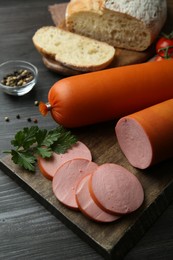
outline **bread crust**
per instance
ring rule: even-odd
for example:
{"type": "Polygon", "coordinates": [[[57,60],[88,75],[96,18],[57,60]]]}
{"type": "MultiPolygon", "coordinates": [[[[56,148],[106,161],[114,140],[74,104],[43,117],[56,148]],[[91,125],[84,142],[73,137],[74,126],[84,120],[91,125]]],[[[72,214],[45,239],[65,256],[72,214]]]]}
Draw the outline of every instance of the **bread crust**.
{"type": "MultiPolygon", "coordinates": [[[[167,4],[166,0],[124,0],[118,1],[106,0],[71,0],[67,6],[66,11],[65,18],[66,22],[66,26],[68,30],[84,35],[88,36],[95,39],[107,42],[115,47],[128,49],[138,51],[143,51],[147,49],[153,42],[156,38],[161,30],[166,20],[167,14],[167,4]],[[85,30],[76,25],[86,13],[86,19],[95,17],[98,21],[97,25],[94,29],[91,22],[91,27],[89,30],[89,25],[87,25],[85,30]],[[110,23],[109,18],[112,17],[117,17],[117,20],[114,20],[110,26],[108,25],[108,32],[110,29],[110,35],[105,36],[104,26],[105,22],[103,21],[108,20],[107,24],[110,23]],[[132,47],[128,42],[125,44],[119,43],[119,39],[124,41],[127,34],[127,38],[131,37],[134,42],[132,47]],[[113,34],[117,29],[118,24],[120,19],[122,24],[124,19],[121,31],[119,30],[116,36],[115,35],[115,40],[111,38],[113,34]],[[135,43],[135,39],[137,39],[141,32],[141,39],[142,40],[138,40],[144,42],[143,46],[139,46],[139,44],[135,43]],[[131,27],[132,26],[130,34],[128,36],[128,29],[129,23],[132,23],[131,27]],[[123,36],[121,33],[127,27],[126,31],[123,36]],[[100,30],[100,34],[96,32],[100,30]],[[142,36],[143,32],[144,36],[142,36]]],[[[81,25],[83,22],[81,20],[81,25]]]]}
{"type": "Polygon", "coordinates": [[[65,67],[84,72],[94,71],[103,69],[107,67],[111,63],[115,56],[115,49],[111,46],[105,43],[69,32],[54,26],[44,26],[36,31],[32,39],[35,47],[41,55],[45,57],[49,60],[54,60],[65,67]]]}
{"type": "Polygon", "coordinates": [[[76,12],[78,12],[83,11],[81,12],[89,11],[97,13],[102,14],[102,13],[104,6],[105,1],[101,0],[82,0],[84,1],[78,0],[71,0],[69,4],[67,6],[66,13],[67,17],[76,12]]]}
{"type": "Polygon", "coordinates": [[[166,20],[167,14],[167,2],[164,0],[137,0],[131,1],[127,0],[115,1],[106,0],[104,5],[104,9],[110,10],[124,14],[128,15],[140,21],[145,24],[146,27],[150,30],[152,35],[158,35],[158,34],[160,30],[163,26],[166,20]]]}

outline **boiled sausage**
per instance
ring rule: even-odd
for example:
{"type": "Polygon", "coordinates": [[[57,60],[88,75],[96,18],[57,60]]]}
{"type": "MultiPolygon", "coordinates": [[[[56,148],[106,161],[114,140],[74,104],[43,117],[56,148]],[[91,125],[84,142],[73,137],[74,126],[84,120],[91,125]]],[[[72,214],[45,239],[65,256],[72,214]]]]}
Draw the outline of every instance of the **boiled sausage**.
{"type": "Polygon", "coordinates": [[[52,180],[53,177],[58,168],[67,161],[68,161],[75,158],[83,158],[91,161],[92,160],[92,156],[90,151],[88,147],[83,143],[79,141],[74,145],[73,145],[71,149],[69,149],[66,153],[62,154],[53,153],[53,154],[51,158],[47,159],[41,158],[43,157],[38,158],[38,165],[40,170],[45,177],[51,180],[52,180]]]}
{"type": "Polygon", "coordinates": [[[173,99],[171,99],[166,101],[132,114],[124,117],[119,120],[115,128],[117,139],[121,149],[132,166],[142,169],[145,169],[150,166],[154,164],[158,163],[166,159],[173,157],[173,99]]]}
{"type": "Polygon", "coordinates": [[[107,163],[98,167],[93,173],[89,181],[89,187],[91,195],[94,200],[98,206],[107,212],[113,214],[125,214],[130,213],[134,211],[139,208],[142,204],[144,199],[144,192],[141,184],[135,175],[131,173],[123,167],[112,163],[107,163]]]}
{"type": "Polygon", "coordinates": [[[76,197],[75,193],[77,185],[81,179],[81,178],[90,173],[91,173],[98,167],[96,163],[90,161],[85,159],[73,159],[69,161],[68,161],[58,168],[53,178],[52,185],[54,194],[59,201],[65,205],[73,209],[78,209],[78,206],[76,201],[76,197]]]}
{"type": "Polygon", "coordinates": [[[101,122],[118,119],[122,117],[171,98],[173,98],[173,88],[171,82],[173,82],[173,74],[172,70],[173,64],[173,59],[157,62],[150,62],[125,66],[74,76],[64,78],[55,83],[50,89],[48,95],[48,101],[47,105],[42,102],[39,103],[40,112],[44,115],[49,111],[56,122],[66,127],[78,127],[101,122]]]}
{"type": "Polygon", "coordinates": [[[106,212],[99,207],[98,206],[92,198],[89,191],[88,182],[90,175],[84,176],[77,186],[76,191],[76,198],[78,206],[82,213],[91,219],[95,221],[102,222],[111,222],[116,220],[120,218],[120,216],[113,215],[106,212]]]}

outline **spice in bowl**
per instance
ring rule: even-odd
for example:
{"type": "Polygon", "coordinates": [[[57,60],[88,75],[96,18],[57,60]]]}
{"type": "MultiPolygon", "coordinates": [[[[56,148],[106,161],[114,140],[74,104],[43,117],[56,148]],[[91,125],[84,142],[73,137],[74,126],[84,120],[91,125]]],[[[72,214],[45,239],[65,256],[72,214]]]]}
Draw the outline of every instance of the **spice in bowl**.
{"type": "Polygon", "coordinates": [[[4,92],[11,95],[21,96],[27,93],[33,88],[37,81],[38,73],[38,71],[36,67],[32,64],[28,62],[20,60],[11,60],[13,61],[8,61],[0,65],[0,89],[4,92]]]}
{"type": "Polygon", "coordinates": [[[8,74],[6,75],[1,82],[4,85],[13,87],[16,86],[23,86],[33,80],[33,78],[34,78],[32,73],[26,69],[21,69],[19,70],[12,72],[14,73],[8,74]]]}

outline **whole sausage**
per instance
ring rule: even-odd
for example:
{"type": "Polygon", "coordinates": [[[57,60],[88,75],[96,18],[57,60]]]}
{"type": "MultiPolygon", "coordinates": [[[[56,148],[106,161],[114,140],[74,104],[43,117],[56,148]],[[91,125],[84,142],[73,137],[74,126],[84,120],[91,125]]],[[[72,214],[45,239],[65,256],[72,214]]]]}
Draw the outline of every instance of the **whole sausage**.
{"type": "Polygon", "coordinates": [[[173,75],[172,71],[173,65],[173,59],[157,62],[148,62],[140,64],[131,65],[79,75],[68,77],[60,80],[52,86],[48,94],[48,101],[47,105],[40,101],[39,109],[44,116],[50,110],[52,116],[56,122],[66,127],[79,127],[109,120],[118,119],[121,117],[153,105],[171,98],[173,98],[173,88],[171,82],[173,82],[173,75]]]}
{"type": "Polygon", "coordinates": [[[145,109],[124,117],[119,120],[116,125],[115,130],[118,142],[122,151],[132,166],[142,169],[145,169],[152,165],[160,162],[169,158],[173,157],[173,98],[145,109]]]}

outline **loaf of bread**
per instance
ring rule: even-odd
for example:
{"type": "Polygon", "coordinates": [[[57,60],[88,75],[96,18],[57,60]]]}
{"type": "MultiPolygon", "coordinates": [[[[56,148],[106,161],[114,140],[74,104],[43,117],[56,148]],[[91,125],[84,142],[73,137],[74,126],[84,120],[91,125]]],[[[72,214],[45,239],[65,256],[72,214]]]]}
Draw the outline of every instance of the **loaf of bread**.
{"type": "Polygon", "coordinates": [[[64,66],[77,70],[82,71],[93,71],[100,70],[106,68],[110,64],[113,59],[115,55],[115,48],[111,46],[106,43],[102,42],[86,37],[82,36],[66,31],[54,26],[46,26],[37,30],[34,35],[32,39],[34,44],[36,48],[42,55],[58,62],[64,66]]]}
{"type": "Polygon", "coordinates": [[[123,48],[136,51],[144,51],[151,45],[158,35],[162,28],[166,20],[167,14],[167,5],[166,0],[96,0],[71,0],[68,4],[66,10],[66,28],[70,31],[102,41],[106,42],[114,47],[123,48]]]}

